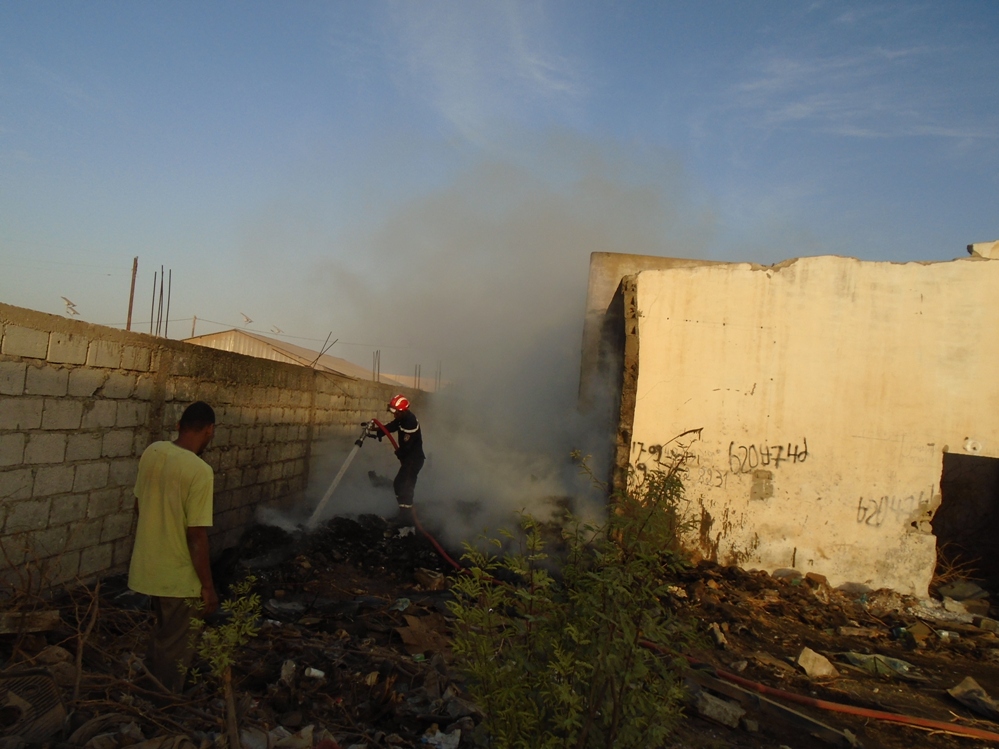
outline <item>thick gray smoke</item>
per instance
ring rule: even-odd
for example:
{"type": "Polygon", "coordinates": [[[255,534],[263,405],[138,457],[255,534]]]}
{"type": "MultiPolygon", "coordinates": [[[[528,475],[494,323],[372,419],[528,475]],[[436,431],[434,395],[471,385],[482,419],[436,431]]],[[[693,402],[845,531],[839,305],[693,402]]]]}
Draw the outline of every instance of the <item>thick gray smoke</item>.
{"type": "MultiPolygon", "coordinates": [[[[551,498],[571,496],[582,514],[600,512],[600,497],[569,459],[571,449],[602,455],[613,436],[614,421],[583,416],[576,411],[581,341],[590,253],[596,251],[695,257],[705,243],[710,216],[690,208],[677,167],[648,153],[633,159],[568,138],[548,140],[533,150],[534,159],[498,160],[476,164],[444,188],[413,200],[375,226],[354,227],[347,241],[337,243],[336,258],[317,271],[335,285],[331,312],[356,338],[383,341],[382,372],[413,373],[413,362],[422,362],[424,378],[441,362],[444,379],[452,385],[414,409],[422,422],[428,460],[417,485],[416,500],[422,518],[448,529],[443,534],[451,542],[473,537],[485,527],[505,523],[520,508],[541,516],[551,512],[551,498]]],[[[394,512],[392,488],[374,489],[366,476],[369,469],[391,478],[398,466],[386,445],[367,443],[331,503],[332,513],[394,512]]],[[[331,456],[327,470],[315,470],[317,498],[324,491],[344,455],[331,456]]]]}

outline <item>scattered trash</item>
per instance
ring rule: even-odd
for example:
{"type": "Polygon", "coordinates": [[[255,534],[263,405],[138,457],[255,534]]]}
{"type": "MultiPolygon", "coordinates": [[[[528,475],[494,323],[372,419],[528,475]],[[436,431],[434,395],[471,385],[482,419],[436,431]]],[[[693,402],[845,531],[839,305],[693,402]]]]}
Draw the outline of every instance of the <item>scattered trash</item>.
{"type": "Polygon", "coordinates": [[[310,678],[315,678],[317,679],[325,677],[325,672],[321,670],[311,667],[307,667],[304,672],[304,676],[310,678]]]}
{"type": "Polygon", "coordinates": [[[387,609],[390,611],[405,611],[409,607],[411,602],[408,598],[399,598],[387,609]]]}
{"type": "Polygon", "coordinates": [[[718,698],[703,690],[698,690],[694,696],[694,707],[700,715],[732,728],[739,728],[741,718],[747,713],[739,704],[718,698]]]}
{"type": "Polygon", "coordinates": [[[999,633],[999,621],[983,616],[973,618],[973,624],[983,630],[996,633],[999,633]]]}
{"type": "Polygon", "coordinates": [[[718,624],[713,622],[709,626],[709,630],[717,646],[724,649],[727,645],[727,640],[725,635],[722,631],[718,624]]]}
{"type": "Polygon", "coordinates": [[[940,586],[937,590],[938,595],[942,598],[950,598],[957,601],[962,601],[972,599],[980,599],[989,597],[988,592],[975,583],[967,580],[959,580],[940,586]]]}
{"type": "Polygon", "coordinates": [[[444,589],[446,584],[446,579],[443,574],[434,570],[423,569],[422,568],[414,570],[413,576],[417,583],[421,585],[426,590],[435,591],[444,589]]]}
{"type": "Polygon", "coordinates": [[[912,664],[902,660],[878,654],[863,654],[855,652],[847,652],[839,656],[845,661],[870,673],[881,676],[900,678],[911,681],[926,681],[926,677],[921,676],[912,664]]]}
{"type": "Polygon", "coordinates": [[[813,679],[819,679],[834,678],[839,676],[839,672],[826,657],[819,654],[805,646],[799,654],[796,662],[809,677],[813,679]]]}
{"type": "Polygon", "coordinates": [[[952,613],[961,614],[967,614],[968,611],[964,603],[949,597],[943,597],[942,604],[945,610],[952,613]]]}
{"type": "Polygon", "coordinates": [[[422,735],[421,742],[440,749],[457,749],[461,738],[461,729],[455,729],[449,733],[441,732],[436,723],[434,724],[422,735]]]}
{"type": "Polygon", "coordinates": [[[957,685],[947,691],[952,697],[980,715],[992,720],[999,720],[999,706],[973,678],[968,676],[957,685]]]}
{"type": "Polygon", "coordinates": [[[836,628],[836,633],[841,636],[854,637],[877,638],[885,634],[880,630],[868,627],[845,626],[841,626],[836,628]]]}
{"type": "Polygon", "coordinates": [[[16,736],[30,743],[44,743],[62,729],[66,716],[66,711],[61,698],[60,688],[46,669],[30,669],[4,673],[0,678],[0,715],[2,719],[0,726],[0,735],[16,736]]]}

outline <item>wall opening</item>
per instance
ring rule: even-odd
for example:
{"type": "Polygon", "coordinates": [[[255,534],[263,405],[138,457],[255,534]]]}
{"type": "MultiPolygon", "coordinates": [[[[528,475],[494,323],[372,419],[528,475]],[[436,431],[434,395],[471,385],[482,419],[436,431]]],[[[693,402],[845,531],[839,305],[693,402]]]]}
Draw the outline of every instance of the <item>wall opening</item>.
{"type": "Polygon", "coordinates": [[[969,455],[945,453],[941,483],[941,504],[932,521],[933,532],[937,538],[937,574],[947,573],[957,565],[965,577],[975,579],[990,591],[999,592],[999,474],[999,459],[969,455]]]}

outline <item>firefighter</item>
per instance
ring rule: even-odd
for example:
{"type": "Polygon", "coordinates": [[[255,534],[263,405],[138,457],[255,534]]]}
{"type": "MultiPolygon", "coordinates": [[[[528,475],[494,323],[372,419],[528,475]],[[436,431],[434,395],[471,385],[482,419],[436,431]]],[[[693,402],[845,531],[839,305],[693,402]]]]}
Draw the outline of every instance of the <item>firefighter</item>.
{"type": "MultiPolygon", "coordinates": [[[[401,394],[390,398],[387,408],[394,418],[384,426],[387,433],[398,433],[398,447],[394,453],[401,463],[400,468],[393,482],[393,487],[399,507],[397,522],[400,526],[410,526],[414,525],[413,512],[413,500],[417,477],[425,462],[422,435],[419,422],[416,416],[410,409],[410,401],[401,394]]],[[[369,435],[377,437],[380,441],[384,433],[378,428],[369,428],[369,435]]]]}

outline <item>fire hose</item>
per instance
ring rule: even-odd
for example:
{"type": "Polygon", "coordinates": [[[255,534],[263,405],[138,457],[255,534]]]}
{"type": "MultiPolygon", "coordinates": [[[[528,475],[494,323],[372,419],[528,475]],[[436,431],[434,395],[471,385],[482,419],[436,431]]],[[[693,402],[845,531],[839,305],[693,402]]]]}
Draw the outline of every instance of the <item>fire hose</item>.
{"type": "MultiPolygon", "coordinates": [[[[374,418],[362,424],[362,431],[360,435],[355,441],[353,448],[328,489],[313,512],[306,524],[306,528],[311,530],[315,527],[325,507],[349,466],[365,440],[373,429],[379,430],[390,442],[394,450],[398,450],[398,444],[391,433],[383,423],[374,418]]],[[[440,544],[421,524],[414,505],[412,509],[412,516],[416,528],[432,545],[441,557],[457,570],[467,572],[462,566],[451,558],[440,544]]]]}
{"type": "MultiPolygon", "coordinates": [[[[714,669],[716,676],[750,690],[791,702],[827,711],[874,719],[989,741],[999,741],[999,734],[969,726],[848,705],[810,697],[768,686],[736,675],[720,669],[714,669]]],[[[354,447],[329,488],[310,518],[307,527],[312,528],[363,442],[372,426],[380,431],[388,438],[394,449],[398,449],[398,444],[386,427],[377,418],[363,424],[363,432],[355,442],[354,447]]],[[[437,540],[420,523],[414,505],[413,518],[416,529],[428,540],[445,561],[458,571],[469,575],[468,570],[452,559],[437,540]]],[[[669,654],[673,652],[667,648],[647,640],[643,640],[639,643],[644,647],[659,653],[669,654]]],[[[684,656],[691,665],[709,665],[688,656],[684,656]]]]}
{"type": "MultiPolygon", "coordinates": [[[[736,675],[726,671],[712,667],[712,671],[718,678],[726,680],[752,691],[821,710],[897,723],[925,729],[946,732],[962,736],[991,741],[999,741],[999,733],[992,732],[968,726],[860,707],[814,698],[765,685],[736,675]]],[[[665,654],[671,654],[675,652],[648,640],[641,640],[640,645],[654,651],[665,654]]],[[[710,665],[688,656],[683,657],[693,666],[706,666],[710,665]]]]}

